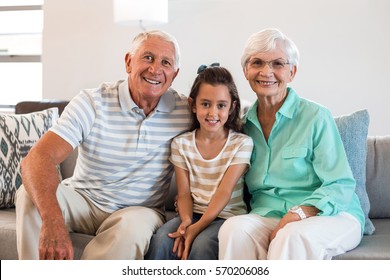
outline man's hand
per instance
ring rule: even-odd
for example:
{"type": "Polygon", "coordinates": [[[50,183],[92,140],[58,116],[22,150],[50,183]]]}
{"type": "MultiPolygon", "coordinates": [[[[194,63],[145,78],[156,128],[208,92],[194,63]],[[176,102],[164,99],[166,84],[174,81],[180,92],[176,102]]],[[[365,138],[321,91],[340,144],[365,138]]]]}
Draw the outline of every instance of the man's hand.
{"type": "Polygon", "coordinates": [[[41,229],[39,243],[39,259],[44,260],[72,260],[74,257],[73,247],[69,235],[67,228],[63,222],[59,223],[47,223],[43,222],[41,229]]]}

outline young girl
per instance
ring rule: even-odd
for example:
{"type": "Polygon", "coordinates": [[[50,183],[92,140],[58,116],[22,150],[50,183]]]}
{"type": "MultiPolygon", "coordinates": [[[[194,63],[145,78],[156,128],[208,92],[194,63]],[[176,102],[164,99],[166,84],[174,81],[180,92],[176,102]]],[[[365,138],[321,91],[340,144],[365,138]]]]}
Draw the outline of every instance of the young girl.
{"type": "Polygon", "coordinates": [[[248,168],[253,147],[253,143],[251,138],[239,132],[241,128],[240,111],[240,102],[235,84],[229,71],[222,67],[204,67],[199,70],[191,90],[189,100],[190,107],[193,113],[193,122],[191,131],[178,136],[172,141],[170,161],[174,164],[178,191],[177,205],[179,210],[179,216],[169,221],[160,228],[152,238],[149,251],[145,258],[150,259],[218,259],[218,231],[223,222],[229,217],[247,213],[246,205],[243,199],[243,175],[248,168]]]}

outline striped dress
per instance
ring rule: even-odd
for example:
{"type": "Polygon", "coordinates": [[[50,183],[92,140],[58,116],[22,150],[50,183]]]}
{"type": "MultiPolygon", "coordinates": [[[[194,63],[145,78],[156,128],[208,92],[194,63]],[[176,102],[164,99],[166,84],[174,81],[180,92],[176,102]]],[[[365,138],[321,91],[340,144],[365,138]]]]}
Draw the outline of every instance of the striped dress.
{"type": "MultiPolygon", "coordinates": [[[[213,196],[216,192],[225,173],[229,166],[236,164],[246,164],[250,165],[250,160],[253,147],[253,141],[249,136],[230,130],[225,145],[218,155],[213,159],[207,160],[203,159],[196,146],[195,137],[195,129],[194,131],[185,133],[175,138],[172,143],[171,148],[171,155],[170,159],[173,164],[189,172],[191,193],[194,205],[193,208],[194,213],[203,214],[206,210],[213,196]]],[[[247,213],[246,204],[244,203],[243,194],[244,180],[242,176],[236,184],[232,193],[230,200],[226,206],[221,212],[218,217],[226,219],[232,216],[247,213]]]]}
{"type": "Polygon", "coordinates": [[[190,120],[190,114],[186,97],[170,89],[163,95],[153,112],[146,116],[130,97],[127,80],[111,84],[105,83],[95,89],[84,90],[71,100],[58,121],[50,130],[64,139],[74,148],[79,146],[79,153],[73,177],[63,180],[64,185],[74,188],[92,201],[97,207],[109,213],[125,207],[137,205],[151,207],[163,210],[173,170],[173,167],[169,161],[171,139],[189,128],[190,120]]]}

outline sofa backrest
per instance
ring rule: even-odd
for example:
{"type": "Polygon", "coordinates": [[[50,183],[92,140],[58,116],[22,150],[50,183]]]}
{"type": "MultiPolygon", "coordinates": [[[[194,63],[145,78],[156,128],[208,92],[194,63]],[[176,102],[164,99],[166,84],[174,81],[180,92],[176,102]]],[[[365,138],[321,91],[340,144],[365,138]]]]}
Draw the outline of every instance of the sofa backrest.
{"type": "MultiPolygon", "coordinates": [[[[58,107],[58,113],[61,114],[69,102],[70,101],[54,100],[45,100],[41,101],[24,101],[20,102],[15,105],[15,114],[25,114],[43,110],[54,107],[58,107]]],[[[73,173],[78,153],[76,148],[73,152],[61,165],[61,174],[64,179],[69,177],[73,175],[73,173]]]]}
{"type": "Polygon", "coordinates": [[[15,113],[18,114],[24,114],[43,110],[54,107],[57,107],[59,110],[59,114],[61,114],[66,106],[69,102],[70,101],[49,100],[45,100],[43,101],[26,101],[20,102],[15,105],[15,113]]]}
{"type": "MultiPolygon", "coordinates": [[[[369,214],[370,218],[386,218],[390,217],[390,135],[386,136],[368,136],[367,141],[366,180],[366,187],[370,202],[370,210],[369,214]]],[[[18,103],[15,108],[15,112],[19,114],[32,112],[46,109],[52,107],[58,107],[60,115],[69,101],[49,101],[30,101],[18,103]]],[[[61,165],[61,172],[64,179],[72,176],[77,158],[78,151],[77,147],[73,152],[61,165]]],[[[174,196],[176,192],[174,177],[167,201],[167,205],[173,205],[174,196]]]]}
{"type": "Polygon", "coordinates": [[[369,218],[390,218],[390,135],[387,136],[369,136],[367,140],[367,149],[366,172],[366,188],[370,202],[370,207],[369,218]]]}
{"type": "Polygon", "coordinates": [[[74,171],[77,159],[78,153],[78,148],[75,148],[71,154],[62,162],[60,166],[62,178],[64,179],[68,178],[72,176],[74,171]]]}

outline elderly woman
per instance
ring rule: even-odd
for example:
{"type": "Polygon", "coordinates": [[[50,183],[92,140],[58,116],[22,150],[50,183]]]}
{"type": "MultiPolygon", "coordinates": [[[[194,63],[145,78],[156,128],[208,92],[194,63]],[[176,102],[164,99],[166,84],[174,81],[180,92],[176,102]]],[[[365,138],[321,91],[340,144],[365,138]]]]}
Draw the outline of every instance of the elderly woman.
{"type": "Polygon", "coordinates": [[[232,217],[225,222],[219,232],[219,259],[330,259],[334,256],[355,248],[360,242],[364,228],[364,217],[359,200],[355,192],[355,183],[337,127],[329,110],[320,105],[299,97],[287,84],[293,81],[298,67],[299,53],[294,43],[277,29],[266,29],[252,35],[247,42],[241,61],[245,76],[258,99],[246,114],[244,131],[254,139],[254,148],[251,161],[251,168],[246,176],[246,182],[251,198],[251,210],[249,214],[232,217]]]}

